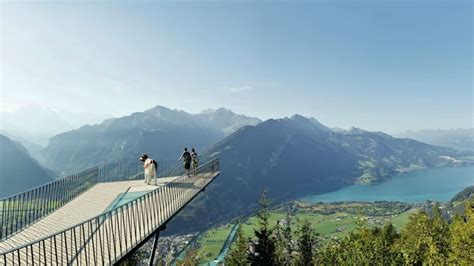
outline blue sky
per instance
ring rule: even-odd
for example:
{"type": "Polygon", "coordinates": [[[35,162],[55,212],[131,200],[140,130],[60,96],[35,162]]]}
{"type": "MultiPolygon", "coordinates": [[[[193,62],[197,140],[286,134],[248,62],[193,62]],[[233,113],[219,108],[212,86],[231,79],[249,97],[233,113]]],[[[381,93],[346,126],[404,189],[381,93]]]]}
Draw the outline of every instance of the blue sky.
{"type": "Polygon", "coordinates": [[[410,129],[435,128],[473,128],[473,62],[472,25],[473,5],[470,1],[343,1],[281,2],[137,2],[96,2],[66,1],[34,4],[1,2],[1,91],[2,110],[12,110],[26,104],[36,103],[55,110],[82,111],[122,115],[160,105],[195,112],[205,109],[223,107],[264,119],[290,116],[295,113],[315,117],[324,124],[346,128],[352,126],[393,133],[410,129]]]}

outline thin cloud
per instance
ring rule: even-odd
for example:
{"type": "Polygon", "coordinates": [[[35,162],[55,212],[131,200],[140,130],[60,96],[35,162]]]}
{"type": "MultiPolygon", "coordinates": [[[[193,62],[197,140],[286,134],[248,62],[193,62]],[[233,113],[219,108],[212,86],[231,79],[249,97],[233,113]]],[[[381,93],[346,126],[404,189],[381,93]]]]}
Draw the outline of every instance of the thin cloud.
{"type": "Polygon", "coordinates": [[[252,86],[244,85],[246,86],[231,87],[227,87],[227,88],[230,92],[235,93],[241,92],[248,91],[252,90],[253,88],[252,86]]]}
{"type": "Polygon", "coordinates": [[[285,83],[272,81],[267,81],[269,82],[263,82],[260,84],[261,86],[274,87],[281,87],[286,85],[285,83]]]}

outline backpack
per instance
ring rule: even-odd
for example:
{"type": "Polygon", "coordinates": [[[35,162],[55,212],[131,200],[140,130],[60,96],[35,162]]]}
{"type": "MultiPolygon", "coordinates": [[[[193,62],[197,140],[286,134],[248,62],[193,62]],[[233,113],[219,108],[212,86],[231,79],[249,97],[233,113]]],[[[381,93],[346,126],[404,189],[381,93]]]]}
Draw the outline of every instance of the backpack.
{"type": "Polygon", "coordinates": [[[192,159],[194,163],[198,163],[199,159],[197,153],[192,153],[192,159]]]}

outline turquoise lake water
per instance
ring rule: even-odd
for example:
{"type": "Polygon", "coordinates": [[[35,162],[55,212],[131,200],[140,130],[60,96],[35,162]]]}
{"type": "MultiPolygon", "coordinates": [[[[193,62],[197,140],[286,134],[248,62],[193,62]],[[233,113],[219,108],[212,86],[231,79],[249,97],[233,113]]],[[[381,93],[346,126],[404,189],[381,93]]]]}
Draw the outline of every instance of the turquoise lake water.
{"type": "Polygon", "coordinates": [[[376,201],[399,201],[415,203],[418,202],[423,202],[427,200],[446,201],[450,200],[456,194],[468,186],[474,185],[474,165],[467,167],[458,167],[436,168],[421,170],[409,173],[400,174],[385,182],[375,185],[354,185],[346,187],[337,191],[318,195],[310,195],[302,198],[301,200],[311,202],[361,201],[371,202],[376,201]]]}

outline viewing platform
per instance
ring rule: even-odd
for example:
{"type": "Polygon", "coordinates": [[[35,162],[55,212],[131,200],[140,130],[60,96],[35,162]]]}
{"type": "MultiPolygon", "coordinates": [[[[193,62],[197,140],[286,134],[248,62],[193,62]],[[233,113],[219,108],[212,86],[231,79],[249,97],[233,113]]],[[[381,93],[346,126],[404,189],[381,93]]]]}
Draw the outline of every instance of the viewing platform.
{"type": "MultiPolygon", "coordinates": [[[[55,265],[86,265],[93,264],[110,265],[120,261],[151,238],[155,237],[154,249],[160,231],[166,229],[166,223],[218,176],[220,172],[218,158],[201,165],[194,174],[185,175],[181,164],[173,163],[159,162],[157,184],[149,185],[144,182],[143,165],[136,163],[115,163],[98,165],[71,176],[57,180],[39,187],[1,200],[0,205],[0,265],[40,264],[55,265]]],[[[153,262],[154,250],[149,263],[153,262]]]]}

